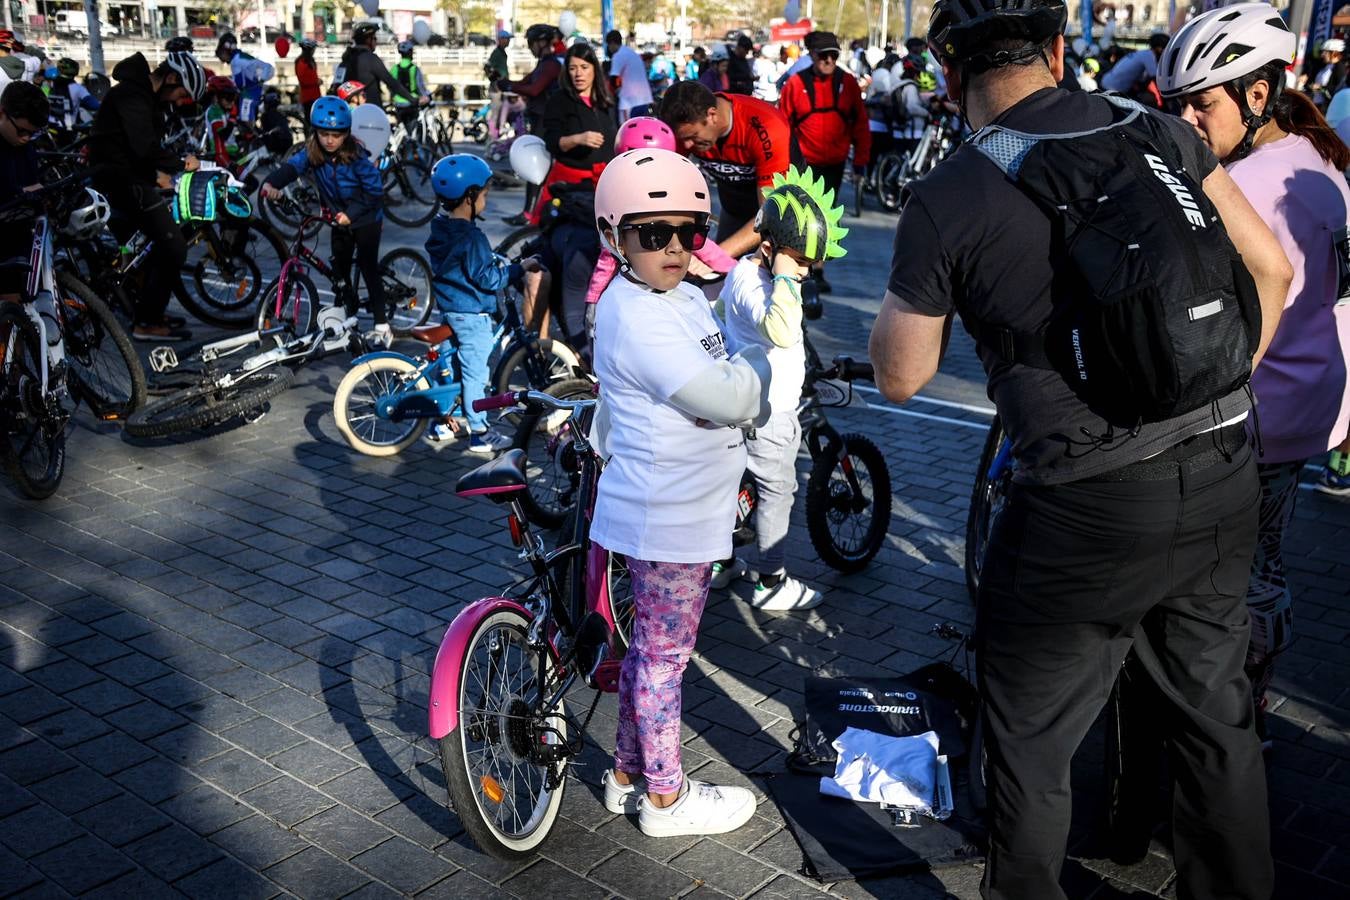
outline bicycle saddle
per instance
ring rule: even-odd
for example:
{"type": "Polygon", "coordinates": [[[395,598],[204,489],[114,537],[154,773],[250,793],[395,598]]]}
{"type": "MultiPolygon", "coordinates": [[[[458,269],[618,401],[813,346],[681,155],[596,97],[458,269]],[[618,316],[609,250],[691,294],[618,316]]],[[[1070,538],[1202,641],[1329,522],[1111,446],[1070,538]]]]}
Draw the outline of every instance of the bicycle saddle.
{"type": "Polygon", "coordinates": [[[458,496],[484,496],[496,503],[509,502],[514,493],[525,488],[527,483],[524,467],[526,456],[524,449],[512,449],[501,456],[458,478],[455,491],[458,496]]]}
{"type": "Polygon", "coordinates": [[[453,337],[454,333],[452,327],[446,324],[414,326],[410,333],[414,339],[429,344],[438,344],[453,337]]]}

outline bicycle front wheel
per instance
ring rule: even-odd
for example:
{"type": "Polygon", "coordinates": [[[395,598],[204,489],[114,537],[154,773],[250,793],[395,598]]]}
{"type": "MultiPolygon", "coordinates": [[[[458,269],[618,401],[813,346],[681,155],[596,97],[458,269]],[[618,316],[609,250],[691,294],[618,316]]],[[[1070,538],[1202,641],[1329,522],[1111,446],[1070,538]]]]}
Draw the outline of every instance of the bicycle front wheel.
{"type": "Polygon", "coordinates": [[[32,499],[44,499],[51,496],[59,486],[64,472],[67,416],[52,394],[42,392],[43,346],[38,331],[24,309],[17,304],[0,303],[0,377],[0,462],[23,494],[32,499]]]}
{"type": "Polygon", "coordinates": [[[992,527],[1005,502],[1012,477],[1012,466],[1006,466],[991,479],[990,473],[1005,438],[1005,433],[999,418],[995,417],[991,423],[978,465],[967,516],[964,559],[967,588],[973,604],[976,600],[992,527]]]}
{"type": "Polygon", "coordinates": [[[357,364],[342,378],[335,392],[333,409],[337,428],[356,451],[369,456],[389,456],[397,454],[415,442],[424,433],[428,420],[424,418],[410,418],[397,422],[377,415],[377,404],[380,399],[394,393],[409,390],[427,390],[430,385],[424,376],[411,380],[418,367],[406,359],[383,357],[357,364]]]}
{"type": "Polygon", "coordinates": [[[459,667],[458,726],[440,740],[440,754],[453,809],[471,838],[484,852],[502,859],[527,859],[545,841],[559,814],[566,784],[562,760],[548,764],[540,757],[566,740],[568,727],[562,700],[555,709],[541,710],[542,701],[557,685],[560,677],[551,656],[542,656],[527,642],[530,619],[516,609],[494,611],[473,626],[459,667]]]}
{"type": "Polygon", "coordinates": [[[893,212],[899,210],[902,190],[907,180],[906,174],[909,166],[908,158],[899,154],[891,153],[885,156],[877,163],[876,176],[876,188],[879,200],[884,209],[893,212]]]}
{"type": "Polygon", "coordinates": [[[840,437],[842,453],[822,455],[813,465],[808,481],[806,500],[806,517],[809,537],[821,559],[836,570],[847,573],[860,571],[874,558],[884,543],[890,519],[891,491],[889,474],[884,456],[875,444],[860,434],[850,433],[840,437]]]}
{"type": "Polygon", "coordinates": [[[437,200],[431,183],[430,168],[419,160],[396,160],[384,173],[384,210],[391,220],[406,227],[419,227],[429,222],[435,214],[437,200]]]}
{"type": "Polygon", "coordinates": [[[575,351],[560,340],[550,339],[539,339],[540,356],[535,362],[543,379],[531,377],[528,348],[520,343],[509,345],[495,367],[490,382],[494,387],[495,393],[530,389],[543,390],[553,384],[573,378],[576,367],[580,365],[580,360],[575,351]]]}
{"type": "Polygon", "coordinates": [[[57,271],[56,280],[63,308],[63,327],[65,355],[70,364],[74,388],[97,418],[105,420],[123,419],[146,401],[146,377],[141,363],[126,333],[106,304],[85,284],[69,272],[57,271]]]}
{"type": "Polygon", "coordinates": [[[514,261],[525,243],[540,235],[540,229],[534,225],[524,225],[513,231],[495,246],[494,252],[514,261]]]}
{"type": "Polygon", "coordinates": [[[294,380],[294,372],[283,366],[271,366],[246,373],[233,373],[236,377],[230,384],[206,383],[185,389],[150,403],[131,415],[126,424],[125,432],[134,437],[159,438],[212,427],[263,409],[269,401],[287,389],[294,380]]]}
{"type": "Polygon", "coordinates": [[[430,315],[434,300],[432,282],[433,274],[424,253],[410,248],[400,248],[387,253],[379,262],[388,314],[389,324],[395,333],[406,336],[413,328],[425,323],[430,315]]]}
{"type": "Polygon", "coordinates": [[[265,286],[257,303],[255,325],[259,333],[281,328],[274,336],[278,344],[309,334],[316,328],[319,299],[317,290],[308,276],[293,270],[284,275],[284,282],[279,286],[275,278],[265,286]]]}
{"type": "Polygon", "coordinates": [[[279,270],[288,253],[279,235],[264,222],[250,219],[245,221],[225,221],[204,227],[215,231],[202,233],[190,247],[183,292],[179,298],[193,315],[204,322],[226,328],[248,327],[268,273],[279,270]]]}
{"type": "MultiPolygon", "coordinates": [[[[517,426],[512,446],[526,451],[525,469],[528,489],[519,496],[530,522],[546,528],[557,528],[577,502],[578,472],[575,458],[571,448],[573,424],[567,411],[556,410],[538,411],[531,410],[523,414],[517,426]]],[[[586,379],[571,379],[550,385],[545,392],[558,399],[573,400],[592,399],[596,396],[594,383],[586,379]]]]}

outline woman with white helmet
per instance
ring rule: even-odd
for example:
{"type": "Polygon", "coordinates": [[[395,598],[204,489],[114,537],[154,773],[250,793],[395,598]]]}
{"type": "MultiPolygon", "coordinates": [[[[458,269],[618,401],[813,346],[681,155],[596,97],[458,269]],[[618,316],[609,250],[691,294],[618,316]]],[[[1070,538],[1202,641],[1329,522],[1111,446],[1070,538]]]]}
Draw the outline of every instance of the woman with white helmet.
{"type": "Polygon", "coordinates": [[[709,785],[686,778],[681,765],[680,719],[682,675],[692,650],[709,588],[713,561],[730,556],[738,486],[747,458],[742,428],[767,414],[768,360],[759,348],[729,359],[723,334],[702,292],[682,282],[693,252],[704,246],[710,213],[710,190],[698,167],[675,152],[646,148],[627,151],[610,162],[596,185],[595,210],[602,243],[619,260],[619,273],[604,292],[596,318],[594,361],[603,401],[595,436],[608,461],[598,484],[591,535],[598,544],[627,557],[635,598],[635,619],[619,682],[619,720],[613,769],[603,775],[604,806],[613,813],[637,814],[639,828],[649,836],[725,833],[746,824],[755,809],[755,797],[745,788],[709,785]]]}
{"type": "Polygon", "coordinates": [[[1183,118],[1194,125],[1280,242],[1295,272],[1277,329],[1251,380],[1259,422],[1261,505],[1258,543],[1247,594],[1253,630],[1247,663],[1258,711],[1258,729],[1264,728],[1264,706],[1274,658],[1292,639],[1291,600],[1281,553],[1282,540],[1296,501],[1299,473],[1306,461],[1331,449],[1345,437],[1350,418],[1346,360],[1350,357],[1350,307],[1334,310],[1343,289],[1341,270],[1350,191],[1342,173],[1350,162],[1350,151],[1305,95],[1283,90],[1285,66],[1294,56],[1296,41],[1275,9],[1260,2],[1215,9],[1190,21],[1175,35],[1159,62],[1157,83],[1162,95],[1180,103],[1183,118]]]}

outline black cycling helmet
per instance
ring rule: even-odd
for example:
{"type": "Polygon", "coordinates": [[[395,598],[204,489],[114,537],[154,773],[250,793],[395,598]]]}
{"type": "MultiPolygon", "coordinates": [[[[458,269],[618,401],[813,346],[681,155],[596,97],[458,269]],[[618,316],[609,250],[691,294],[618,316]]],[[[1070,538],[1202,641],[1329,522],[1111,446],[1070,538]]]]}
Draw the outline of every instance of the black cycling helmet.
{"type": "Polygon", "coordinates": [[[378,33],[378,26],[369,22],[364,22],[354,25],[352,32],[352,44],[363,44],[367,41],[375,37],[378,33]]]}
{"type": "Polygon", "coordinates": [[[976,64],[979,71],[1020,63],[1042,52],[1043,46],[1063,30],[1067,21],[1067,8],[1064,0],[938,0],[932,9],[927,35],[929,44],[939,55],[950,61],[976,64]],[[1026,46],[1020,49],[990,49],[994,41],[1024,39],[1026,46]]]}
{"type": "Polygon", "coordinates": [[[169,38],[165,45],[166,52],[193,52],[194,48],[193,40],[189,37],[183,36],[169,38]]]}
{"type": "Polygon", "coordinates": [[[774,250],[792,249],[812,263],[844,256],[846,252],[840,243],[849,231],[838,224],[843,214],[843,208],[838,203],[833,190],[827,188],[823,179],[816,178],[810,168],[800,171],[791,165],[786,175],[777,174],[761,208],[756,217],[754,226],[761,239],[770,243],[774,250]]]}
{"type": "Polygon", "coordinates": [[[555,27],[545,24],[530,25],[525,34],[527,44],[545,40],[552,40],[554,36],[555,27]]]}

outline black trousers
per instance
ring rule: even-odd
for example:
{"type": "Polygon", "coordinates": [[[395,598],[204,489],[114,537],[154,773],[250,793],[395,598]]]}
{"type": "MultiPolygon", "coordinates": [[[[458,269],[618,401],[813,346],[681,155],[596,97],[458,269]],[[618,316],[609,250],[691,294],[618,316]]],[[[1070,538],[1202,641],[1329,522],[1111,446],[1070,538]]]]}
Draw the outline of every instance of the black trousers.
{"type": "Polygon", "coordinates": [[[1242,670],[1250,631],[1245,596],[1256,534],[1259,490],[1251,449],[1244,445],[1231,459],[1194,472],[1189,462],[1177,463],[1174,477],[1142,482],[1083,481],[1050,487],[1015,485],[994,529],[981,585],[977,625],[979,679],[987,737],[991,840],[981,894],[991,900],[1051,900],[1066,897],[1058,884],[1070,823],[1070,760],[1104,705],[1127,651],[1132,647],[1156,690],[1158,709],[1147,725],[1160,731],[1176,778],[1172,805],[1179,898],[1269,898],[1273,884],[1265,771],[1256,735],[1250,686],[1242,670]]]}
{"type": "Polygon", "coordinates": [[[135,300],[136,325],[156,325],[163,322],[174,284],[178,281],[187,257],[187,247],[182,228],[174,219],[168,200],[152,185],[102,180],[95,185],[107,198],[112,208],[124,217],[113,230],[124,243],[135,229],[141,230],[154,244],[147,262],[147,275],[142,292],[135,300]]]}
{"type": "MultiPolygon", "coordinates": [[[[383,296],[383,285],[379,265],[379,255],[382,226],[380,220],[359,225],[332,228],[331,245],[335,273],[351,273],[353,255],[368,297],[368,307],[376,324],[387,323],[387,311],[383,296]]],[[[355,315],[358,310],[359,299],[355,291],[348,291],[345,305],[348,315],[355,315]]]]}

